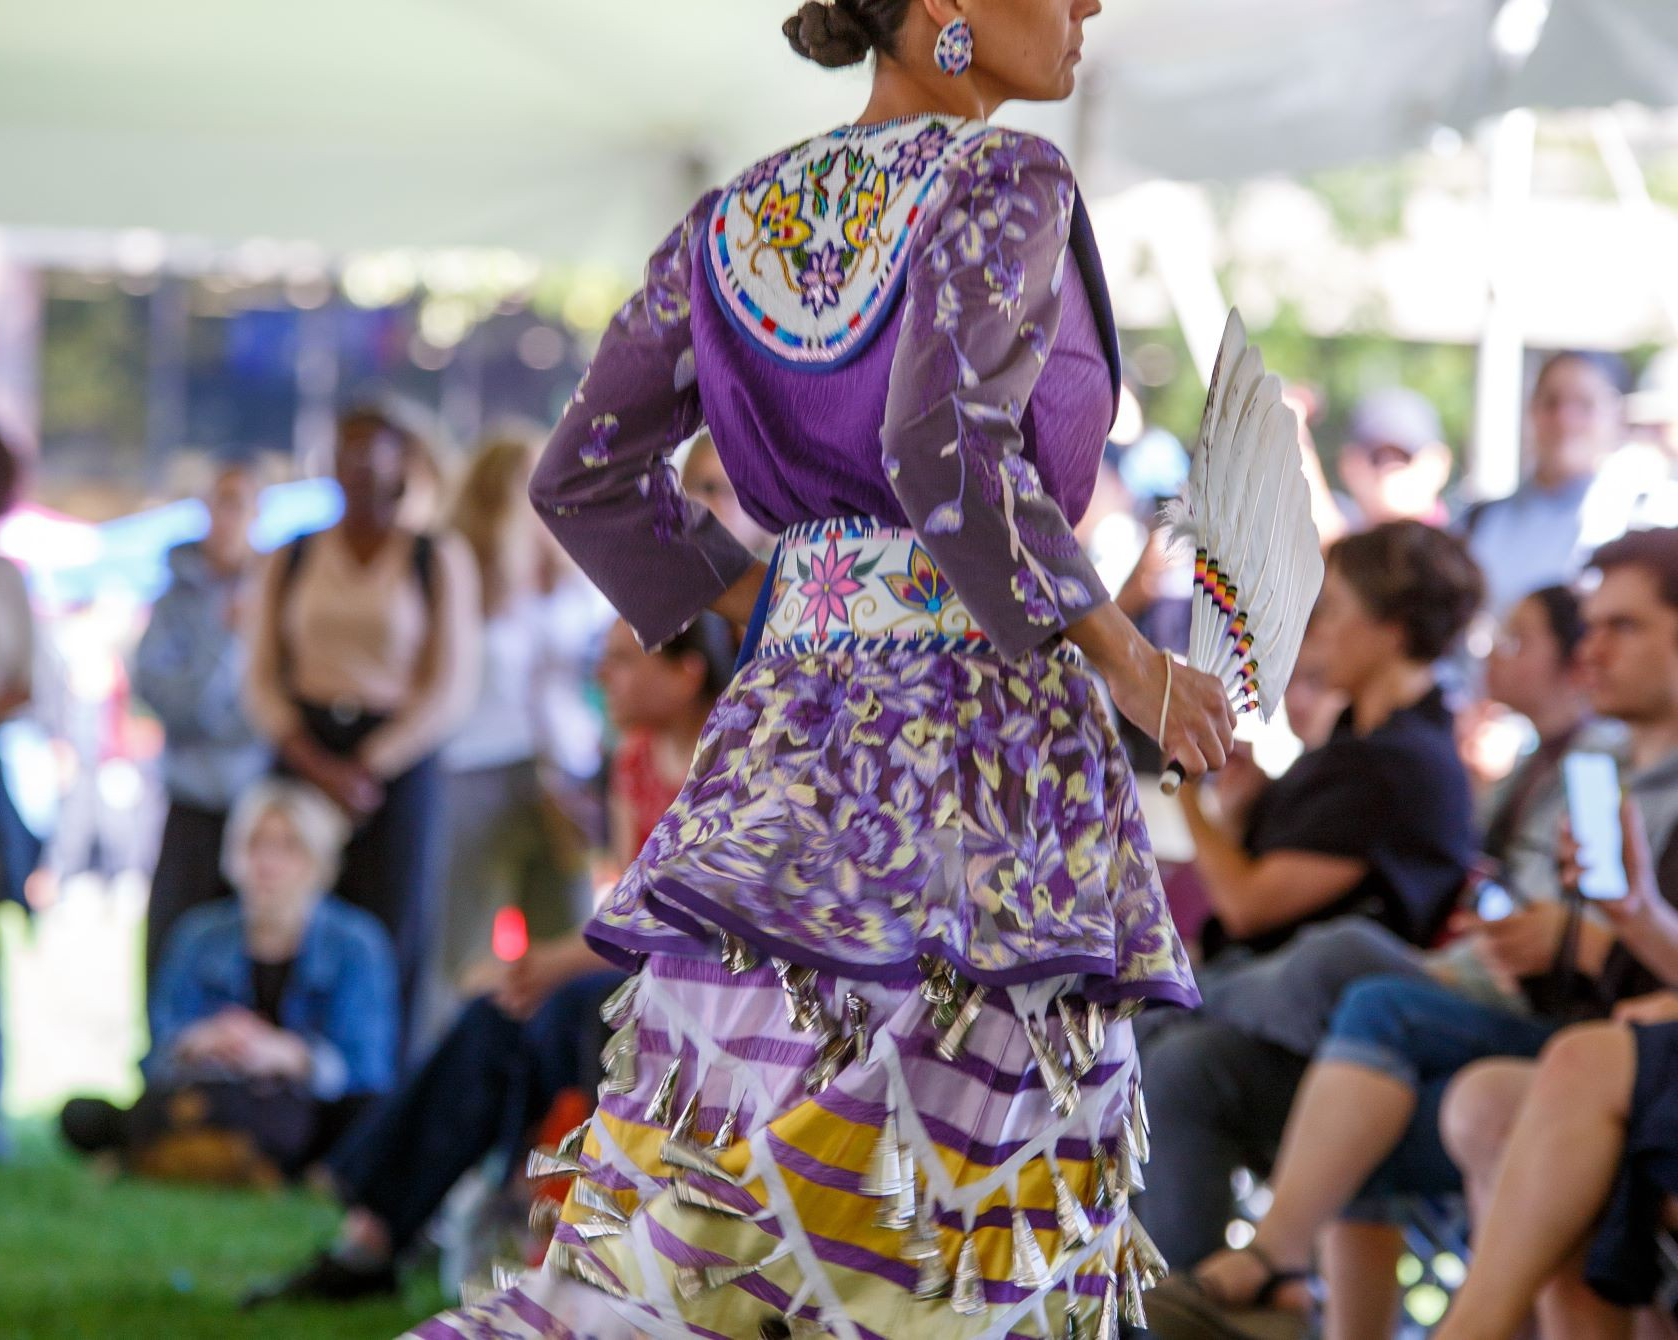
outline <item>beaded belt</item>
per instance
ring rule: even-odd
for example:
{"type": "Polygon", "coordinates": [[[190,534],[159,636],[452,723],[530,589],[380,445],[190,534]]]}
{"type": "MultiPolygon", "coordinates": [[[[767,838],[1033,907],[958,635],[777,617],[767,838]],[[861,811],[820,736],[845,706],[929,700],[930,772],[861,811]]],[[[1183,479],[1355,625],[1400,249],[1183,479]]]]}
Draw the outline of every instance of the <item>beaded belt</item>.
{"type": "Polygon", "coordinates": [[[746,654],[765,657],[836,648],[867,650],[910,644],[929,650],[991,650],[991,646],[955,590],[910,529],[883,525],[867,517],[804,522],[785,531],[778,544],[746,654]]]}

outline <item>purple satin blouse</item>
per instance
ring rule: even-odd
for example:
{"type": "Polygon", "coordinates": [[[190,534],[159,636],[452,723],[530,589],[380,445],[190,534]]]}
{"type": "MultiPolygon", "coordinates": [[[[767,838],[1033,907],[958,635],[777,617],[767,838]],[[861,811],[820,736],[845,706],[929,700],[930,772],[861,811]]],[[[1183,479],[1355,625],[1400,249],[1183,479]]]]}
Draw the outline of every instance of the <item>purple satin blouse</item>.
{"type": "Polygon", "coordinates": [[[1118,365],[1103,281],[1069,166],[1049,142],[1021,133],[924,117],[879,126],[843,128],[756,165],[722,192],[706,195],[650,261],[644,288],[619,312],[548,446],[532,486],[532,499],[565,548],[651,647],[673,636],[744,573],[751,559],[704,509],[680,493],[669,455],[705,424],[747,512],[770,531],[825,517],[862,515],[913,528],[1002,654],[1015,657],[1048,640],[1107,596],[1070,530],[1087,505],[1116,405],[1118,365]]]}

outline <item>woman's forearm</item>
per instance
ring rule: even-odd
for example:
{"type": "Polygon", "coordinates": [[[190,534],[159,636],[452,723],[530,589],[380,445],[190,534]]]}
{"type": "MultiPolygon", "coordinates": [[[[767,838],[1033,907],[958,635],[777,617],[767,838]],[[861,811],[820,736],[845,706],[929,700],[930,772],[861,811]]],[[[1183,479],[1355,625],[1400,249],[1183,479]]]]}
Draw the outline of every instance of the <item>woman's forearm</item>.
{"type": "Polygon", "coordinates": [[[1627,948],[1640,963],[1669,986],[1678,986],[1678,910],[1658,896],[1650,901],[1646,915],[1624,923],[1619,927],[1620,935],[1627,948]]]}
{"type": "Polygon", "coordinates": [[[760,592],[769,575],[767,565],[760,561],[754,561],[744,574],[713,602],[710,608],[736,626],[743,627],[749,624],[760,592]]]}

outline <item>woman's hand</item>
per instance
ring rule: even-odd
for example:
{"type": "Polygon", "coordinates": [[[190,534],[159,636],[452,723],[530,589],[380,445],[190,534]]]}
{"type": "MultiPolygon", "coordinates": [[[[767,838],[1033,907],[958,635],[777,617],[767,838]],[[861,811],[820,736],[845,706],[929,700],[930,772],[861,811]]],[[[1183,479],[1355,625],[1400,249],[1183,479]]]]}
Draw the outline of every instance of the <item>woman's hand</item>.
{"type": "Polygon", "coordinates": [[[1614,1007],[1613,1018],[1618,1022],[1642,1025],[1654,1025],[1678,1022],[1678,992],[1662,991],[1622,1001],[1614,1007]]]}
{"type": "Polygon", "coordinates": [[[1128,720],[1152,737],[1160,729],[1161,705],[1165,703],[1164,730],[1156,737],[1165,760],[1178,763],[1190,780],[1222,767],[1234,745],[1235,716],[1222,683],[1211,675],[1174,663],[1170,676],[1170,699],[1166,704],[1167,679],[1164,654],[1156,652],[1144,665],[1142,675],[1132,675],[1110,681],[1115,703],[1128,720]]]}

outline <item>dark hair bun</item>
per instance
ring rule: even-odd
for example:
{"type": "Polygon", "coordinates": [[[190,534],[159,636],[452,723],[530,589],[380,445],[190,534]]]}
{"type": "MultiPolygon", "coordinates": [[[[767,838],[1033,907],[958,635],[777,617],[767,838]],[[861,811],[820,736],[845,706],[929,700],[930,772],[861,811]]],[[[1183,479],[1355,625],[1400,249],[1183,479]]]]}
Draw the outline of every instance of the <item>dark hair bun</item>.
{"type": "Polygon", "coordinates": [[[797,13],[784,23],[783,30],[794,52],[827,68],[840,68],[857,64],[865,59],[873,47],[873,41],[857,16],[843,0],[827,3],[822,0],[806,0],[797,13]]]}

